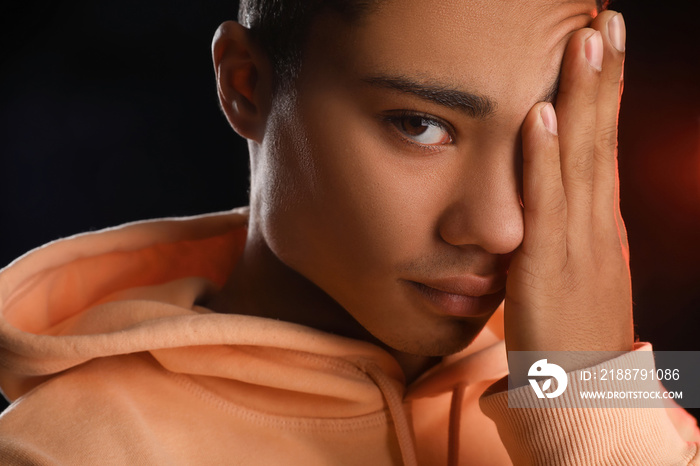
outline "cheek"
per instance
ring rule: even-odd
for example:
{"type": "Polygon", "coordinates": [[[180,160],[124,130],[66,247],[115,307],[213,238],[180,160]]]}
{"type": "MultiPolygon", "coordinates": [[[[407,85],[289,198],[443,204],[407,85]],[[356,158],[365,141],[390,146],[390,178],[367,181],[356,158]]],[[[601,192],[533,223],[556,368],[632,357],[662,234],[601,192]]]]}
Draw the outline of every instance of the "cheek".
{"type": "Polygon", "coordinates": [[[353,109],[353,104],[340,100],[334,105],[326,103],[326,117],[318,121],[337,123],[329,125],[324,123],[315,128],[310,138],[318,175],[317,207],[320,220],[331,235],[341,241],[350,260],[371,260],[374,267],[383,267],[407,260],[425,252],[426,234],[430,229],[429,205],[434,201],[427,178],[411,164],[406,154],[397,154],[396,147],[382,124],[372,117],[353,109]]]}
{"type": "Polygon", "coordinates": [[[277,157],[279,174],[285,185],[272,196],[275,214],[271,216],[270,232],[284,231],[273,250],[288,264],[314,281],[330,280],[356,283],[360,280],[385,280],[395,274],[396,265],[426,254],[432,236],[432,219],[436,214],[434,189],[431,185],[431,178],[414,165],[408,164],[405,155],[399,156],[385,129],[377,122],[343,99],[318,93],[319,99],[307,98],[292,131],[286,133],[279,145],[288,149],[284,155],[277,157]],[[325,276],[314,279],[319,273],[325,276]]]}

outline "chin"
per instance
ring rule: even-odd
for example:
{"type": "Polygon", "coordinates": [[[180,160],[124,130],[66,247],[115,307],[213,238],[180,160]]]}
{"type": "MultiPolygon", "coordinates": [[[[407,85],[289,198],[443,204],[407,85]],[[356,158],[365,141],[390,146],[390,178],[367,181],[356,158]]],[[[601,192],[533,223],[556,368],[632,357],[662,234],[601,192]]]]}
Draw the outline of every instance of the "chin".
{"type": "Polygon", "coordinates": [[[465,321],[461,320],[449,322],[449,325],[443,325],[438,329],[434,329],[430,332],[426,331],[414,339],[409,340],[403,335],[393,335],[389,338],[381,339],[385,344],[398,351],[416,356],[433,357],[442,357],[460,352],[473,342],[476,337],[486,324],[488,318],[465,321]]]}

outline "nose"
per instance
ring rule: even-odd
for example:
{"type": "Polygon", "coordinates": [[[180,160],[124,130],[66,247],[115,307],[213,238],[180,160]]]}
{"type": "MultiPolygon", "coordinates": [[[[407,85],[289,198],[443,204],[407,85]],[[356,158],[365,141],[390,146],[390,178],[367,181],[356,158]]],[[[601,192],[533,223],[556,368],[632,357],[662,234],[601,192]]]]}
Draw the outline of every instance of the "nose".
{"type": "Polygon", "coordinates": [[[495,157],[490,160],[466,167],[464,171],[455,177],[450,198],[439,220],[439,234],[444,241],[457,247],[478,246],[489,253],[501,255],[513,252],[521,243],[523,238],[524,228],[520,191],[520,176],[513,160],[517,160],[512,151],[508,157],[495,157]]]}

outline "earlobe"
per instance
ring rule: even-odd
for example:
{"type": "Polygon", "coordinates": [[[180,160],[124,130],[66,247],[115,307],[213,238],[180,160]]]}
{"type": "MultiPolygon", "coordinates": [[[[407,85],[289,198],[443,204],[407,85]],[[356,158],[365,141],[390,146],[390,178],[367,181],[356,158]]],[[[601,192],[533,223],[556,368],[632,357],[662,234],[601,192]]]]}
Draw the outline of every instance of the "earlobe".
{"type": "Polygon", "coordinates": [[[245,138],[261,142],[268,110],[271,92],[269,88],[271,80],[267,58],[253,42],[248,29],[233,21],[228,21],[219,26],[212,43],[212,55],[217,84],[218,97],[223,111],[234,130],[245,138]]]}

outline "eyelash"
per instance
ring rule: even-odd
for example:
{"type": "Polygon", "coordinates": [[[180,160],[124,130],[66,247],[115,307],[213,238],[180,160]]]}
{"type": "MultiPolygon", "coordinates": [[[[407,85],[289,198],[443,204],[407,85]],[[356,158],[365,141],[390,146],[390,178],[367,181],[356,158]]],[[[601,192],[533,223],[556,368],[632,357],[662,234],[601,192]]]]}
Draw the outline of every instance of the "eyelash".
{"type": "Polygon", "coordinates": [[[383,119],[392,125],[402,142],[424,151],[431,152],[435,152],[443,150],[444,146],[453,144],[455,139],[454,131],[451,125],[443,120],[431,115],[425,113],[405,110],[401,110],[385,116],[383,119]],[[438,144],[432,145],[419,143],[403,135],[400,129],[401,123],[410,118],[420,118],[427,121],[445,131],[449,137],[449,142],[444,144],[438,144]]]}

